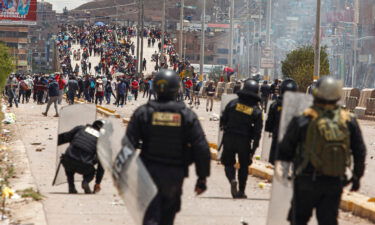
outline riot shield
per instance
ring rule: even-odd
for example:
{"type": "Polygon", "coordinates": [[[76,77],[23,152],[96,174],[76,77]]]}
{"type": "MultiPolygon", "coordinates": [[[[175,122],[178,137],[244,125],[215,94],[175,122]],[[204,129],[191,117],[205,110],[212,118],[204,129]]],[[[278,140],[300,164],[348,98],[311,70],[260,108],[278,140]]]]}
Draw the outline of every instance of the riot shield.
{"type": "MultiPolygon", "coordinates": [[[[291,206],[292,195],[293,193],[292,181],[286,176],[277,176],[281,173],[275,171],[273,181],[271,193],[271,198],[268,211],[268,216],[267,225],[287,225],[291,224],[287,221],[288,214],[291,206]]],[[[301,115],[305,109],[312,105],[312,96],[301,93],[285,92],[283,99],[283,109],[280,122],[279,135],[279,142],[282,140],[285,134],[287,127],[294,116],[301,115]]],[[[285,175],[290,169],[290,163],[276,161],[276,164],[282,165],[282,167],[275,166],[275,170],[278,168],[282,168],[285,175]]]]}
{"type": "Polygon", "coordinates": [[[137,224],[142,225],[144,216],[149,205],[157,193],[157,189],[146,168],[139,157],[139,151],[136,151],[126,137],[122,138],[125,134],[125,130],[118,121],[108,121],[101,130],[101,134],[98,141],[98,153],[99,159],[105,169],[111,172],[115,186],[124,202],[126,207],[136,223],[137,224]],[[120,150],[118,154],[114,154],[117,149],[120,150]]]}
{"type": "MultiPolygon", "coordinates": [[[[77,126],[91,124],[96,120],[96,106],[92,104],[76,104],[68,106],[62,107],[60,111],[60,115],[58,125],[58,135],[71,130],[77,126]]],[[[64,169],[61,167],[60,162],[61,155],[64,153],[69,145],[68,143],[61,145],[57,146],[56,157],[56,172],[54,180],[52,185],[59,185],[67,182],[67,181],[64,169]]],[[[77,180],[82,180],[81,176],[77,176],[77,180]]]]}
{"type": "MultiPolygon", "coordinates": [[[[220,115],[221,118],[223,111],[224,113],[225,108],[229,102],[238,97],[237,94],[223,94],[221,98],[220,115]]],[[[222,145],[223,132],[219,127],[218,140],[218,147],[221,147],[222,145]]]]}

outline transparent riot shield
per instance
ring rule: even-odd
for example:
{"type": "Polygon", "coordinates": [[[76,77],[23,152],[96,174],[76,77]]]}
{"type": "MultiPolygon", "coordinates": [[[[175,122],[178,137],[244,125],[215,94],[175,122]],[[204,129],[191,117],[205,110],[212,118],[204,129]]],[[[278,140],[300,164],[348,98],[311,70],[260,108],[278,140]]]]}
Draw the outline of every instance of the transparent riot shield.
{"type": "MultiPolygon", "coordinates": [[[[288,215],[291,205],[293,190],[292,182],[287,175],[290,169],[291,164],[286,162],[276,161],[275,163],[281,166],[275,166],[275,170],[279,169],[283,171],[282,173],[275,171],[272,186],[271,194],[271,198],[268,211],[268,218],[267,225],[289,225],[290,223],[287,219],[288,215]],[[283,174],[282,177],[278,175],[283,174]]],[[[292,119],[293,117],[301,115],[305,109],[312,105],[312,96],[300,93],[285,92],[283,99],[283,109],[280,122],[279,135],[279,142],[282,140],[285,134],[287,127],[292,119]]]]}
{"type": "MultiPolygon", "coordinates": [[[[96,106],[92,104],[77,104],[63,107],[60,111],[60,115],[58,125],[58,135],[71,130],[77,126],[91,124],[96,120],[96,106]]],[[[52,185],[59,185],[67,182],[65,172],[60,163],[61,156],[66,150],[69,145],[69,143],[57,146],[56,157],[56,171],[54,180],[52,185]]],[[[81,176],[77,176],[75,180],[82,180],[81,176]]]]}
{"type": "Polygon", "coordinates": [[[137,224],[142,225],[144,216],[149,205],[157,193],[157,189],[146,168],[139,157],[139,151],[136,151],[132,145],[128,140],[127,137],[123,137],[125,133],[125,129],[121,127],[118,121],[108,121],[101,130],[101,134],[98,141],[98,153],[99,159],[105,169],[111,172],[115,186],[124,202],[127,209],[137,224]],[[120,150],[118,154],[114,154],[117,148],[120,150]]]}
{"type": "MultiPolygon", "coordinates": [[[[221,101],[220,112],[220,116],[221,118],[223,111],[224,113],[225,108],[229,102],[238,97],[238,95],[236,94],[224,94],[223,96],[222,94],[221,101]]],[[[218,142],[217,141],[218,147],[221,147],[222,144],[223,132],[219,127],[218,142]]],[[[222,152],[221,150],[220,152],[222,152]]],[[[219,156],[218,158],[220,158],[219,156]]]]}

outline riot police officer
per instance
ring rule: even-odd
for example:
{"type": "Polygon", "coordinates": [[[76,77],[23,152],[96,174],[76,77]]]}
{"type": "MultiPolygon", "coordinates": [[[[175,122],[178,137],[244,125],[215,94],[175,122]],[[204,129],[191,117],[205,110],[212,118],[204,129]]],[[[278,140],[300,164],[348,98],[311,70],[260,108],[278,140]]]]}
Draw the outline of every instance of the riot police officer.
{"type": "Polygon", "coordinates": [[[78,126],[67,132],[59,134],[58,139],[58,146],[69,142],[70,144],[65,153],[61,158],[61,164],[64,166],[67,178],[69,189],[69,193],[73,194],[77,193],[74,183],[74,174],[77,173],[83,175],[82,187],[87,195],[88,194],[92,193],[89,184],[94,178],[96,172],[96,179],[94,189],[94,193],[99,192],[100,190],[100,184],[104,174],[104,170],[98,160],[97,155],[96,148],[100,130],[104,123],[102,120],[97,120],[92,125],[78,126]],[[97,163],[98,165],[97,169],[94,168],[97,163]]]}
{"type": "Polygon", "coordinates": [[[300,116],[293,118],[288,127],[285,136],[280,144],[276,164],[276,171],[282,171],[279,167],[284,162],[293,162],[294,166],[294,193],[289,218],[290,224],[306,225],[312,215],[313,209],[316,209],[317,218],[319,225],[337,225],[338,210],[344,186],[348,183],[346,178],[345,171],[350,166],[351,158],[353,156],[354,165],[353,174],[351,180],[352,184],[351,191],[357,191],[360,186],[360,178],[364,175],[365,163],[366,149],[358,123],[354,115],[340,107],[337,103],[342,96],[342,82],[330,77],[324,77],[317,81],[315,88],[312,91],[314,99],[313,106],[309,108],[300,116]]]}
{"type": "Polygon", "coordinates": [[[265,130],[266,132],[270,132],[272,135],[272,140],[270,153],[269,158],[269,163],[274,164],[275,159],[276,155],[276,151],[278,140],[279,127],[281,114],[282,110],[282,106],[283,96],[286,91],[296,92],[298,90],[298,86],[296,82],[292,79],[291,80],[290,78],[283,81],[280,86],[280,96],[277,97],[275,101],[271,104],[266,122],[265,126],[265,130]]]}
{"type": "Polygon", "coordinates": [[[260,99],[259,94],[259,84],[254,80],[249,79],[245,81],[243,89],[237,93],[238,97],[228,103],[220,119],[220,129],[224,130],[223,137],[223,151],[221,161],[225,168],[225,173],[231,185],[231,193],[233,198],[247,198],[245,191],[248,174],[248,166],[251,165],[253,155],[259,144],[263,124],[262,119],[262,111],[259,106],[260,99]],[[239,188],[237,187],[236,172],[234,166],[236,162],[236,153],[238,155],[240,166],[238,173],[239,188]]]}
{"type": "Polygon", "coordinates": [[[188,166],[194,161],[198,178],[196,185],[195,191],[198,195],[202,193],[206,190],[206,179],[209,175],[210,171],[210,156],[209,147],[202,128],[196,114],[191,111],[183,102],[177,102],[176,100],[180,86],[180,82],[176,73],[171,70],[163,70],[157,73],[153,81],[153,89],[156,93],[157,99],[139,107],[132,116],[127,129],[126,134],[132,145],[141,149],[140,157],[148,170],[158,189],[158,193],[150,205],[145,215],[144,224],[150,224],[169,225],[173,224],[176,213],[180,211],[182,188],[184,178],[188,176],[188,166]]]}

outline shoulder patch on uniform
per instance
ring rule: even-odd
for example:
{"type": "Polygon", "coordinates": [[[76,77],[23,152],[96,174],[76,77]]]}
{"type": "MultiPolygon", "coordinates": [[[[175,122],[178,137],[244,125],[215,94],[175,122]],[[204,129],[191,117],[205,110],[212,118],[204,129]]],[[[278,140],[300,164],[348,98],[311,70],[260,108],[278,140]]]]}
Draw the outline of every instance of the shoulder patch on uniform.
{"type": "Polygon", "coordinates": [[[315,110],[311,108],[307,108],[309,109],[306,109],[303,113],[304,116],[308,116],[312,118],[313,119],[319,118],[318,117],[318,112],[315,110]]]}
{"type": "Polygon", "coordinates": [[[248,115],[252,115],[252,114],[254,110],[252,107],[239,103],[237,103],[236,106],[235,110],[239,112],[241,112],[248,115]]]}
{"type": "Polygon", "coordinates": [[[343,122],[347,122],[350,121],[353,115],[347,110],[341,109],[340,112],[340,118],[341,118],[343,122]]]}
{"type": "Polygon", "coordinates": [[[282,111],[282,106],[278,106],[277,109],[277,111],[280,111],[278,112],[282,111]]]}
{"type": "Polygon", "coordinates": [[[99,133],[100,135],[99,131],[96,130],[91,127],[86,127],[85,132],[94,136],[98,138],[99,138],[99,133]]]}
{"type": "Polygon", "coordinates": [[[153,112],[152,117],[152,125],[159,126],[165,126],[180,127],[181,125],[181,115],[178,113],[160,112],[153,112]]]}

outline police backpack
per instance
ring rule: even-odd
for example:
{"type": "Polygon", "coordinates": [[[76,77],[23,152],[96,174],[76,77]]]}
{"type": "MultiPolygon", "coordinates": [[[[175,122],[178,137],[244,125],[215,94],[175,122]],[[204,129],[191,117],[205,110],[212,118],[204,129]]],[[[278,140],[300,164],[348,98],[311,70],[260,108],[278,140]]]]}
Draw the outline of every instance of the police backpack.
{"type": "Polygon", "coordinates": [[[347,124],[347,122],[350,118],[350,113],[340,108],[333,110],[323,110],[313,107],[306,110],[304,114],[312,117],[312,119],[308,126],[305,142],[302,147],[303,149],[302,154],[303,160],[301,164],[297,169],[297,174],[300,174],[307,166],[310,163],[319,174],[327,176],[338,177],[344,176],[347,168],[351,165],[350,134],[347,124]]]}

